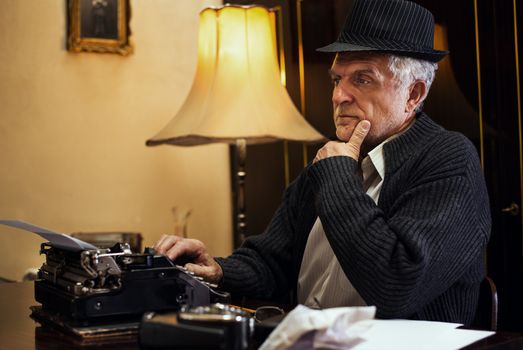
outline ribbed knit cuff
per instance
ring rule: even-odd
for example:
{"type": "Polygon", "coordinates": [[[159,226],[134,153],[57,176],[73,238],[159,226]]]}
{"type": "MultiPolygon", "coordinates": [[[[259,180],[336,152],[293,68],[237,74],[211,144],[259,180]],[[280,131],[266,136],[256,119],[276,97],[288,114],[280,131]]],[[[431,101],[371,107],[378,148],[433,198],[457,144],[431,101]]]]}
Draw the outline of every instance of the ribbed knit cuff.
{"type": "Polygon", "coordinates": [[[245,294],[250,292],[259,277],[242,269],[242,264],[238,263],[235,259],[228,258],[215,258],[215,260],[221,267],[223,272],[223,276],[221,280],[218,284],[219,288],[232,294],[239,293],[245,294]]]}
{"type": "Polygon", "coordinates": [[[315,192],[321,189],[322,185],[327,183],[336,184],[339,186],[345,186],[349,185],[362,187],[362,180],[358,175],[359,166],[357,161],[347,156],[334,156],[319,161],[310,166],[308,170],[308,174],[315,192]]]}
{"type": "Polygon", "coordinates": [[[226,274],[227,266],[226,262],[227,262],[226,258],[219,257],[215,257],[214,260],[219,264],[222,269],[222,271],[223,275],[221,280],[219,281],[218,285],[220,289],[224,289],[225,290],[226,280],[227,272],[226,274]]]}

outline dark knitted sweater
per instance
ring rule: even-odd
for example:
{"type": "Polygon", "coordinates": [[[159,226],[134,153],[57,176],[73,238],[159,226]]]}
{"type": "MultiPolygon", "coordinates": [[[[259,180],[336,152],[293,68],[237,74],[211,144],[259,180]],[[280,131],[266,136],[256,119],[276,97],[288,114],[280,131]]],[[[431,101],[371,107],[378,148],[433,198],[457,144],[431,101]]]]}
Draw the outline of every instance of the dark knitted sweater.
{"type": "Polygon", "coordinates": [[[377,206],[365,192],[358,172],[358,163],[351,158],[340,156],[327,158],[307,167],[286,191],[281,205],[263,234],[252,236],[228,258],[216,258],[225,273],[220,286],[234,294],[256,298],[275,299],[295,288],[307,239],[316,217],[320,217],[327,238],[345,274],[368,305],[376,305],[379,318],[403,318],[457,322],[468,324],[472,321],[477,302],[480,282],[484,276],[483,252],[490,235],[490,214],[486,189],[476,150],[469,140],[459,133],[446,131],[424,114],[420,114],[409,130],[384,146],[385,176],[377,206]]]}

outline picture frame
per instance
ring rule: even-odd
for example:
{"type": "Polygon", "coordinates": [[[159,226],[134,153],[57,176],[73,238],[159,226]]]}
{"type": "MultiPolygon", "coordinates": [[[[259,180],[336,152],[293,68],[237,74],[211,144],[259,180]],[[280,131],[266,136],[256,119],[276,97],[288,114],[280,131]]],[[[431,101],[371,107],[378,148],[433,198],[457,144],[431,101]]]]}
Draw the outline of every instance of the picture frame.
{"type": "Polygon", "coordinates": [[[131,34],[129,24],[131,11],[129,0],[67,0],[67,50],[73,52],[80,52],[85,51],[90,52],[113,53],[124,55],[132,54],[133,48],[129,39],[131,34]]]}

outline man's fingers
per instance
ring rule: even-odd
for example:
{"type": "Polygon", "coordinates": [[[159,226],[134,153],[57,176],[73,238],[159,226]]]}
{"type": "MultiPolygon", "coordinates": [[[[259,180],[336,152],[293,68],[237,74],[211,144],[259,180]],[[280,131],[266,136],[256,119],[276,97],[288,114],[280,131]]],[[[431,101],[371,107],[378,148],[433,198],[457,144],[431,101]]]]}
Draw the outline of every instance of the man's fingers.
{"type": "Polygon", "coordinates": [[[191,239],[185,239],[181,237],[173,235],[164,235],[156,244],[154,248],[158,254],[163,254],[169,258],[169,259],[174,260],[182,256],[198,257],[201,253],[204,248],[203,243],[197,240],[191,239]]]}
{"type": "Polygon", "coordinates": [[[172,247],[182,238],[174,235],[162,235],[162,236],[159,241],[155,244],[154,248],[158,253],[163,254],[172,247]]]}
{"type": "Polygon", "coordinates": [[[351,137],[347,143],[348,151],[348,155],[354,159],[359,160],[360,149],[362,144],[370,129],[370,122],[367,120],[363,120],[358,123],[351,137]]]}
{"type": "Polygon", "coordinates": [[[211,261],[207,261],[206,263],[202,264],[187,263],[185,266],[186,269],[191,272],[209,282],[214,283],[219,283],[219,282],[223,276],[223,272],[220,266],[212,258],[211,261]]]}
{"type": "Polygon", "coordinates": [[[184,239],[177,237],[179,238],[168,250],[163,253],[172,260],[176,260],[178,258],[183,256],[190,257],[198,257],[200,253],[200,246],[199,241],[192,239],[184,239]]]}
{"type": "Polygon", "coordinates": [[[161,252],[158,250],[160,250],[166,239],[168,239],[169,235],[163,234],[160,239],[156,242],[153,248],[158,252],[161,252]]]}
{"type": "Polygon", "coordinates": [[[185,266],[188,270],[210,282],[214,283],[218,283],[223,276],[223,272],[220,266],[209,254],[205,246],[201,241],[194,239],[188,239],[173,235],[162,235],[154,247],[157,252],[164,255],[176,263],[183,264],[181,261],[177,262],[175,260],[181,257],[186,257],[191,259],[192,263],[186,263],[185,266]]]}
{"type": "Polygon", "coordinates": [[[326,158],[336,156],[347,156],[352,158],[358,161],[360,153],[360,148],[370,129],[370,122],[367,120],[361,120],[356,126],[348,142],[346,143],[334,141],[327,142],[323,147],[318,150],[313,162],[314,163],[326,158]]]}

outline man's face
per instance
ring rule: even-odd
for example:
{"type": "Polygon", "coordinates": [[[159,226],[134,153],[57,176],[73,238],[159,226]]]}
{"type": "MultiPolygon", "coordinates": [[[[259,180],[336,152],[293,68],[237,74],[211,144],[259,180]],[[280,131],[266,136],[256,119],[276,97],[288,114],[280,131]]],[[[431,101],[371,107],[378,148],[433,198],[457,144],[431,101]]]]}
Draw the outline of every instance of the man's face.
{"type": "Polygon", "coordinates": [[[371,128],[362,146],[362,152],[367,152],[389,137],[407,127],[414,114],[406,111],[408,96],[408,89],[401,89],[398,84],[388,66],[389,59],[385,56],[360,53],[344,53],[337,55],[331,69],[331,77],[334,85],[332,97],[336,135],[340,141],[347,142],[352,134],[355,127],[359,121],[366,119],[371,122],[371,128]]]}

